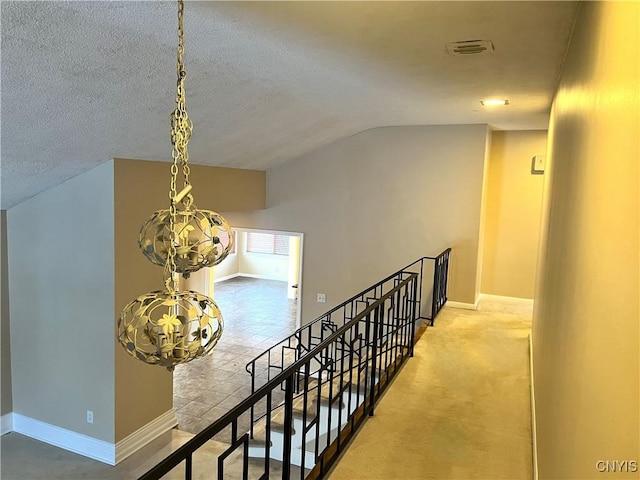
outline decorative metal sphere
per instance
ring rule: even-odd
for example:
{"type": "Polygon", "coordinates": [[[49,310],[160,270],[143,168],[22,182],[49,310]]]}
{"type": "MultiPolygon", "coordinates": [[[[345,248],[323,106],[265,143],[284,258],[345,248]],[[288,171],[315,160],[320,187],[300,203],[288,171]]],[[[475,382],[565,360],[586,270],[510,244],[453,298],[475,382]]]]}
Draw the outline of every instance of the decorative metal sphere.
{"type": "Polygon", "coordinates": [[[223,319],[217,304],[210,298],[194,291],[188,291],[171,293],[167,291],[155,291],[143,295],[126,305],[120,315],[117,324],[117,333],[119,341],[130,355],[149,364],[165,366],[171,371],[176,364],[185,363],[210,353],[222,335],[223,329],[223,319]]]}
{"type": "MultiPolygon", "coordinates": [[[[177,236],[175,262],[176,272],[181,273],[186,278],[192,273],[204,267],[210,267],[218,264],[225,259],[233,247],[234,240],[232,231],[229,225],[223,217],[214,211],[186,208],[176,212],[175,229],[177,236]]],[[[160,266],[166,266],[168,253],[173,237],[170,227],[170,212],[167,208],[155,212],[142,226],[139,238],[139,245],[144,255],[153,263],[160,266]]]]}

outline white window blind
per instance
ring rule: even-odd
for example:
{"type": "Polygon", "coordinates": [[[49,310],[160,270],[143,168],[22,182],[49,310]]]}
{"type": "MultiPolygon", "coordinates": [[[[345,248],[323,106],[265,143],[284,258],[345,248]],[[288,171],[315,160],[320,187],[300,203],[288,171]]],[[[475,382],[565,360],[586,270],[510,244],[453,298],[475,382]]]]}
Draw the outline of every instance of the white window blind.
{"type": "Polygon", "coordinates": [[[277,235],[264,233],[248,232],[247,235],[247,252],[256,253],[260,253],[280,255],[289,255],[289,240],[287,236],[283,235],[277,235]]]}

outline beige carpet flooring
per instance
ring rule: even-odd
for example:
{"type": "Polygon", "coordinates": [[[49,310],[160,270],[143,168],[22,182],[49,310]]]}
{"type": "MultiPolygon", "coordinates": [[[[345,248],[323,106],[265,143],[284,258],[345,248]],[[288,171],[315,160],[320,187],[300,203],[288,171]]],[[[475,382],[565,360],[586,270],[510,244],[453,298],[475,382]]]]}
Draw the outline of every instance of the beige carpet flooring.
{"type": "Polygon", "coordinates": [[[479,310],[473,311],[446,307],[437,318],[435,327],[427,329],[415,349],[415,357],[407,362],[378,404],[374,416],[367,420],[329,476],[329,480],[454,479],[532,479],[532,461],[529,354],[529,337],[531,322],[531,302],[500,299],[482,301],[479,310]]]}

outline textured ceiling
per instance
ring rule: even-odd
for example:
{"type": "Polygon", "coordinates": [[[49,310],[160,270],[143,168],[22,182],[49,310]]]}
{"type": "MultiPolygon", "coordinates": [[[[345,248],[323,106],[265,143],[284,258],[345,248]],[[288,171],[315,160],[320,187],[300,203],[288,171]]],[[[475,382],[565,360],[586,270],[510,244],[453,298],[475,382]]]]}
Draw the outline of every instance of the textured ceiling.
{"type": "MultiPolygon", "coordinates": [[[[474,123],[487,123],[499,129],[546,129],[550,105],[577,9],[575,2],[188,2],[186,8],[187,108],[196,128],[189,148],[192,163],[262,169],[290,160],[336,139],[380,126],[474,123]],[[486,55],[451,57],[444,48],[447,42],[474,39],[492,39],[496,51],[486,55]],[[478,100],[489,97],[509,98],[510,106],[490,109],[481,107],[478,100]]],[[[2,93],[1,184],[2,208],[7,208],[113,157],[170,160],[169,115],[174,106],[176,6],[174,2],[1,2],[2,49],[1,68],[2,93]]]]}

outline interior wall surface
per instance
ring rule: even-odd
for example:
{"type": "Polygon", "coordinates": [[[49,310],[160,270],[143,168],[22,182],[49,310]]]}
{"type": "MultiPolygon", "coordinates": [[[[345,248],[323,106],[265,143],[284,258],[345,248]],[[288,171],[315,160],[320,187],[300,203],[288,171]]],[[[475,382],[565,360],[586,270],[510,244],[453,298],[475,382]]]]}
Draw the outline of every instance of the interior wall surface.
{"type": "Polygon", "coordinates": [[[0,416],[11,413],[13,409],[12,394],[10,334],[10,319],[9,296],[8,269],[7,240],[7,223],[6,210],[0,210],[0,242],[1,268],[0,289],[1,295],[0,300],[1,304],[0,345],[1,381],[0,416]]]}
{"type": "Polygon", "coordinates": [[[552,110],[549,133],[550,171],[545,180],[545,202],[542,251],[533,321],[533,353],[538,469],[540,479],[637,478],[640,458],[639,347],[639,244],[640,76],[640,2],[582,2],[552,110]]]}
{"type": "MultiPolygon", "coordinates": [[[[138,238],[141,225],[157,210],[168,208],[168,199],[170,164],[162,162],[115,159],[115,312],[120,312],[126,304],[145,293],[163,289],[163,268],[150,263],[138,249],[138,238]]],[[[133,358],[114,340],[116,370],[115,399],[116,420],[115,429],[116,441],[119,441],[172,408],[172,374],[163,368],[145,364],[133,358]]],[[[218,211],[258,210],[265,207],[265,172],[193,165],[190,176],[196,205],[200,208],[218,211]]],[[[182,181],[178,180],[178,189],[182,189],[182,181]]],[[[111,323],[113,329],[115,316],[111,323]]]]}
{"type": "Polygon", "coordinates": [[[474,304],[475,298],[483,171],[488,126],[484,125],[392,127],[374,129],[340,140],[267,172],[267,209],[257,213],[230,216],[233,224],[242,227],[301,232],[305,234],[303,270],[302,324],[310,321],[351,296],[422,256],[438,254],[447,247],[453,248],[449,288],[451,300],[474,304]],[[327,303],[316,303],[316,293],[326,293],[327,303]]]}
{"type": "Polygon", "coordinates": [[[490,157],[487,193],[484,252],[481,289],[482,293],[530,299],[534,298],[537,261],[539,248],[544,174],[531,174],[531,162],[533,155],[546,155],[547,131],[493,131],[490,157]]]}
{"type": "Polygon", "coordinates": [[[113,315],[114,273],[113,254],[114,248],[113,165],[110,161],[7,210],[10,307],[11,311],[11,356],[13,391],[13,412],[24,416],[108,442],[114,442],[114,355],[113,351],[114,323],[113,315]],[[86,422],[86,410],[94,411],[93,425],[86,422]]]}
{"type": "MultiPolygon", "coordinates": [[[[489,166],[489,159],[491,150],[492,138],[492,130],[487,127],[484,156],[484,162],[482,176],[482,189],[480,205],[479,238],[478,236],[478,254],[476,259],[475,294],[474,309],[479,301],[479,296],[481,292],[481,286],[484,254],[485,248],[486,215],[488,196],[489,166]]],[[[432,286],[428,288],[431,292],[432,286]]]]}
{"type": "Polygon", "coordinates": [[[283,255],[265,254],[246,252],[239,252],[239,273],[251,276],[255,276],[266,279],[283,281],[287,281],[288,275],[289,259],[289,255],[283,255]]]}
{"type": "Polygon", "coordinates": [[[243,232],[234,231],[236,241],[235,245],[236,253],[227,255],[229,256],[218,265],[214,267],[214,276],[216,282],[227,277],[235,275],[239,273],[239,255],[244,247],[243,240],[243,232]]]}

